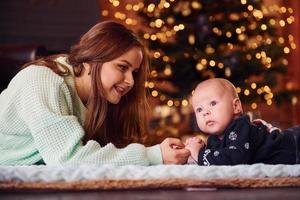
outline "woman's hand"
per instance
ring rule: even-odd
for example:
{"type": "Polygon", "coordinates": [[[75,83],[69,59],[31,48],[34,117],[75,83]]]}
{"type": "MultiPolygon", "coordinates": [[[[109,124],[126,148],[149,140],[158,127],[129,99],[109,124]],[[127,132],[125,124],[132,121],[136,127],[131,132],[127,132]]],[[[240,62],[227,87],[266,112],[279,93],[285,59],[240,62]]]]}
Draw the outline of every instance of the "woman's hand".
{"type": "Polygon", "coordinates": [[[184,164],[186,163],[188,158],[190,155],[190,151],[184,148],[185,146],[181,141],[180,139],[172,138],[166,138],[160,145],[161,150],[162,154],[163,162],[165,164],[184,164]]]}

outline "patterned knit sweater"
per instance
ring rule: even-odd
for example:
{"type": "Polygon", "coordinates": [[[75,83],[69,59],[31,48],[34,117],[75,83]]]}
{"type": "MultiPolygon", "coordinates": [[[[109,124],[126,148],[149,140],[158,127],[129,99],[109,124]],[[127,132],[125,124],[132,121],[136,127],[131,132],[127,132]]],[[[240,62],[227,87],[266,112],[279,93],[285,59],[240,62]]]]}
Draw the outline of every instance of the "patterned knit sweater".
{"type": "Polygon", "coordinates": [[[131,144],[124,148],[118,149],[111,143],[101,147],[97,142],[92,140],[83,145],[82,140],[84,133],[83,127],[85,108],[76,92],[74,84],[74,75],[71,67],[65,62],[65,58],[60,57],[58,61],[67,66],[72,73],[64,78],[54,73],[51,69],[44,67],[32,65],[20,71],[11,81],[7,89],[0,94],[0,165],[27,165],[38,164],[57,165],[68,164],[72,165],[85,164],[135,165],[149,165],[162,164],[162,158],[159,145],[148,147],[135,143],[131,144]]]}

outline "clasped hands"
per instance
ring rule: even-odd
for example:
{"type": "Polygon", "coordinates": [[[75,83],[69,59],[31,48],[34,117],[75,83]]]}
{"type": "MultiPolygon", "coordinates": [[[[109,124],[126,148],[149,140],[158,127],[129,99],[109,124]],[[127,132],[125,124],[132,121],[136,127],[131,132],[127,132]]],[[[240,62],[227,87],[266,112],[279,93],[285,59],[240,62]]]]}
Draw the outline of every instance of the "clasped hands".
{"type": "Polygon", "coordinates": [[[205,144],[202,140],[196,137],[191,137],[193,138],[189,138],[183,143],[180,139],[174,138],[166,138],[160,145],[164,165],[165,164],[183,164],[187,163],[189,156],[192,156],[192,158],[196,158],[196,153],[198,156],[198,151],[202,148],[204,148],[205,144]]]}

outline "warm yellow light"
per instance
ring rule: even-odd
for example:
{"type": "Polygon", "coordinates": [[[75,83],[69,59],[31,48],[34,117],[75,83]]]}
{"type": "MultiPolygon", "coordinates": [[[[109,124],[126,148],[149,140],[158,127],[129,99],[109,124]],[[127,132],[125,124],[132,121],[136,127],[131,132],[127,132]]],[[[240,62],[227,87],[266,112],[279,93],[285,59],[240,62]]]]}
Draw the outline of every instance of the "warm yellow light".
{"type": "Polygon", "coordinates": [[[292,17],[290,17],[286,19],[288,24],[292,24],[294,21],[292,17]]]}
{"type": "Polygon", "coordinates": [[[265,92],[270,93],[271,91],[270,87],[268,86],[264,86],[263,89],[265,92]]]}
{"type": "Polygon", "coordinates": [[[280,26],[283,27],[285,26],[285,21],[284,20],[280,20],[279,23],[280,26]]]}
{"type": "Polygon", "coordinates": [[[256,89],[257,86],[256,83],[252,83],[251,86],[252,89],[256,89]]]}
{"type": "Polygon", "coordinates": [[[172,70],[170,65],[167,65],[164,71],[164,74],[168,76],[172,75],[172,70]]]}
{"type": "Polygon", "coordinates": [[[207,54],[213,54],[215,51],[215,49],[209,46],[209,47],[206,48],[205,51],[207,54]]]}
{"type": "Polygon", "coordinates": [[[296,44],[294,42],[290,44],[292,49],[295,50],[296,48],[296,44]]]}
{"type": "Polygon", "coordinates": [[[297,96],[296,98],[295,96],[291,98],[293,99],[290,101],[292,101],[292,105],[296,105],[298,101],[297,96]]]}
{"type": "Polygon", "coordinates": [[[240,34],[238,37],[239,40],[242,41],[246,40],[246,35],[244,34],[240,34]]]}
{"type": "Polygon", "coordinates": [[[155,8],[155,4],[152,3],[148,5],[147,10],[149,12],[153,12],[155,8]]]}
{"type": "Polygon", "coordinates": [[[158,76],[158,72],[156,70],[152,70],[150,74],[152,78],[153,76],[154,78],[158,76]]]}
{"type": "Polygon", "coordinates": [[[241,0],[241,4],[245,5],[246,3],[247,5],[247,0],[241,0]]]}
{"type": "Polygon", "coordinates": [[[180,30],[179,28],[180,27],[176,25],[173,27],[174,31],[176,31],[176,32],[180,30]]]}
{"type": "Polygon", "coordinates": [[[159,53],[158,51],[154,52],[154,56],[153,54],[154,58],[159,58],[161,56],[160,52],[159,53]]]}
{"type": "Polygon", "coordinates": [[[188,102],[185,98],[184,101],[183,99],[181,103],[182,105],[183,106],[187,106],[188,104],[188,102]]]}
{"type": "Polygon", "coordinates": [[[194,43],[195,45],[195,38],[194,34],[190,34],[188,37],[188,40],[189,44],[193,45],[194,43]]]}
{"type": "Polygon", "coordinates": [[[251,54],[247,54],[246,57],[247,60],[251,60],[252,58],[251,54]]]}
{"type": "Polygon", "coordinates": [[[261,54],[260,53],[256,53],[255,57],[258,59],[262,58],[261,57],[261,54]]]}
{"type": "Polygon", "coordinates": [[[236,87],[236,92],[239,93],[241,92],[241,88],[240,87],[236,87]]]}
{"type": "Polygon", "coordinates": [[[149,33],[145,33],[144,35],[144,39],[149,39],[150,38],[150,34],[149,33]]]}
{"type": "Polygon", "coordinates": [[[270,105],[268,106],[272,105],[272,100],[268,99],[270,100],[267,100],[267,105],[270,105]]]}
{"type": "Polygon", "coordinates": [[[259,18],[257,19],[262,19],[263,18],[263,14],[261,10],[257,10],[256,8],[253,12],[254,17],[259,18]]]}
{"type": "Polygon", "coordinates": [[[166,96],[164,95],[162,95],[159,97],[161,101],[165,101],[166,100],[166,96]]]}
{"type": "Polygon", "coordinates": [[[283,37],[279,37],[278,40],[279,43],[282,44],[283,44],[285,40],[284,39],[283,37]]]}
{"type": "Polygon", "coordinates": [[[180,102],[179,100],[176,100],[174,103],[175,106],[178,107],[179,107],[181,103],[180,102]]]}
{"type": "Polygon", "coordinates": [[[257,23],[255,22],[253,22],[248,26],[250,30],[255,30],[257,26],[257,23]]]}
{"type": "Polygon", "coordinates": [[[232,73],[231,74],[231,69],[228,67],[226,67],[225,70],[225,76],[230,77],[232,73]]]}
{"type": "Polygon", "coordinates": [[[268,27],[264,24],[262,24],[261,27],[262,30],[266,30],[267,28],[268,27]]]}
{"type": "Polygon", "coordinates": [[[151,94],[153,97],[157,97],[158,95],[158,91],[157,90],[153,90],[151,93],[151,94]]]}
{"type": "Polygon", "coordinates": [[[233,49],[233,44],[231,43],[227,43],[227,47],[230,49],[233,49]]]}
{"type": "Polygon", "coordinates": [[[154,88],[154,83],[152,82],[148,82],[148,87],[150,88],[154,88]]]}
{"type": "Polygon", "coordinates": [[[241,34],[242,32],[243,31],[239,28],[236,28],[236,32],[237,34],[241,34]]]}
{"type": "Polygon", "coordinates": [[[169,60],[170,60],[168,56],[163,56],[163,61],[165,62],[169,62],[169,60]]]}
{"type": "Polygon", "coordinates": [[[166,35],[167,37],[171,37],[172,36],[172,32],[170,31],[166,31],[166,35]]]}
{"type": "Polygon", "coordinates": [[[283,52],[284,50],[285,55],[286,54],[290,53],[290,49],[288,47],[284,47],[283,52]]]}
{"type": "Polygon", "coordinates": [[[286,13],[287,10],[286,7],[281,7],[280,9],[281,13],[286,13]]]}
{"type": "Polygon", "coordinates": [[[250,11],[254,11],[252,10],[254,9],[252,5],[248,5],[247,9],[250,11]]]}
{"type": "Polygon", "coordinates": [[[179,30],[183,30],[185,28],[183,24],[179,24],[179,26],[178,24],[179,30]]]}
{"type": "Polygon", "coordinates": [[[125,9],[129,11],[133,8],[132,4],[126,4],[125,9]]]}
{"type": "Polygon", "coordinates": [[[150,39],[154,41],[155,40],[157,40],[157,36],[154,34],[152,34],[150,38],[150,39]]]}
{"type": "Polygon", "coordinates": [[[205,59],[201,59],[200,63],[201,61],[201,64],[206,65],[207,64],[207,60],[205,59]]]}
{"type": "Polygon", "coordinates": [[[250,91],[247,89],[244,90],[244,95],[247,96],[250,94],[250,91]]]}
{"type": "Polygon", "coordinates": [[[197,1],[193,1],[192,4],[192,8],[200,10],[202,7],[201,3],[197,1]]]}
{"type": "Polygon", "coordinates": [[[104,16],[105,17],[109,15],[109,11],[107,10],[103,10],[102,12],[102,16],[104,16]]]}
{"type": "Polygon", "coordinates": [[[168,17],[167,20],[168,25],[169,24],[173,24],[175,21],[174,17],[168,17]]]}
{"type": "Polygon", "coordinates": [[[172,100],[169,100],[168,99],[167,104],[169,107],[173,106],[173,104],[174,104],[172,100]]]}
{"type": "Polygon", "coordinates": [[[263,37],[261,35],[257,35],[256,38],[258,41],[262,41],[263,37]]]}
{"type": "Polygon", "coordinates": [[[263,93],[263,90],[259,88],[258,90],[257,88],[257,92],[259,95],[263,93]]]}
{"type": "Polygon", "coordinates": [[[216,64],[217,63],[213,60],[212,59],[209,63],[210,66],[214,67],[216,64]]]}
{"type": "Polygon", "coordinates": [[[113,1],[112,3],[114,7],[118,7],[120,4],[121,3],[117,0],[113,1]]]}
{"type": "Polygon", "coordinates": [[[170,3],[169,2],[165,2],[164,4],[164,8],[169,8],[170,7],[170,3]]]}
{"type": "Polygon", "coordinates": [[[288,65],[288,60],[284,58],[283,60],[282,58],[282,64],[286,66],[288,65]]]}
{"type": "Polygon", "coordinates": [[[201,63],[197,63],[196,68],[199,72],[200,71],[204,69],[204,67],[201,63]]]}
{"type": "Polygon", "coordinates": [[[276,23],[275,18],[274,20],[273,18],[269,20],[270,25],[274,26],[276,23]]]}
{"type": "Polygon", "coordinates": [[[155,25],[157,28],[161,28],[164,23],[163,20],[159,19],[156,19],[155,21],[155,25]]]}
{"type": "Polygon", "coordinates": [[[133,24],[133,19],[129,18],[128,17],[125,21],[125,23],[129,25],[133,24]]]}
{"type": "Polygon", "coordinates": [[[220,62],[220,64],[219,62],[217,66],[221,69],[224,68],[224,64],[220,62]]]}
{"type": "Polygon", "coordinates": [[[256,103],[252,103],[251,106],[252,109],[257,109],[257,104],[256,103]]]}
{"type": "Polygon", "coordinates": [[[228,37],[228,38],[232,37],[232,33],[228,31],[227,33],[226,31],[226,37],[228,37]]]}

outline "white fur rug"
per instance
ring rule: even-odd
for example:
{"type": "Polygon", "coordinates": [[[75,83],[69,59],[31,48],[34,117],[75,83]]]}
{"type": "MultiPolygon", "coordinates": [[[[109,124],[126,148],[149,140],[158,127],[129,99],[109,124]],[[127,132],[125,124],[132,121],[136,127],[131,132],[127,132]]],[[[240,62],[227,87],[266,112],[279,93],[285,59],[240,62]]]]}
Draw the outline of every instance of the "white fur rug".
{"type": "Polygon", "coordinates": [[[251,184],[257,183],[262,180],[267,180],[268,183],[260,183],[257,187],[266,187],[270,184],[276,187],[285,186],[292,186],[300,187],[300,165],[276,165],[254,164],[253,165],[215,166],[179,165],[135,166],[109,166],[111,165],[97,166],[83,165],[77,166],[0,166],[0,189],[80,189],[117,189],[140,188],[155,188],[155,183],[157,187],[191,186],[206,187],[212,186],[235,187],[241,186],[244,187],[251,187],[251,184]],[[246,180],[252,180],[250,185],[243,186],[246,180]],[[277,180],[281,180],[281,183],[273,183],[277,180]],[[293,180],[293,183],[287,183],[287,180],[293,180]],[[234,180],[236,185],[231,185],[234,180]],[[130,183],[132,186],[125,186],[130,183]],[[286,183],[283,186],[282,181],[286,183]]]}

